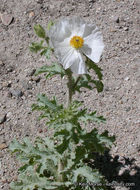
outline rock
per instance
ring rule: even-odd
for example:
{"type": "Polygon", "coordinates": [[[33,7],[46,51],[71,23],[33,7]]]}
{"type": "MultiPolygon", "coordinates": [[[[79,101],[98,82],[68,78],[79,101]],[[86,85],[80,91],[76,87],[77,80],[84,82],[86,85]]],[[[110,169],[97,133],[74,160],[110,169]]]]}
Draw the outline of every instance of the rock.
{"type": "Polygon", "coordinates": [[[41,81],[39,80],[42,79],[38,76],[33,76],[32,79],[34,81],[37,83],[41,81]]]}
{"type": "Polygon", "coordinates": [[[2,87],[8,87],[8,82],[7,81],[2,83],[2,87]]]}
{"type": "Polygon", "coordinates": [[[23,81],[22,85],[25,90],[31,90],[32,88],[32,84],[27,81],[23,81]]]}
{"type": "Polygon", "coordinates": [[[29,71],[26,76],[33,76],[36,71],[36,69],[33,69],[29,71]]]}
{"type": "Polygon", "coordinates": [[[14,18],[11,14],[7,14],[5,13],[0,15],[2,23],[7,26],[11,24],[14,18]]]}
{"type": "Polygon", "coordinates": [[[127,78],[126,76],[124,80],[127,81],[131,79],[127,76],[127,78]]]}
{"type": "Polygon", "coordinates": [[[0,59],[0,67],[4,65],[4,64],[0,59]]]}
{"type": "Polygon", "coordinates": [[[118,152],[118,147],[115,147],[113,150],[115,153],[118,152]]]}
{"type": "Polygon", "coordinates": [[[12,72],[14,70],[13,66],[8,66],[6,70],[8,71],[6,72],[12,72]]]}
{"type": "Polygon", "coordinates": [[[12,81],[6,81],[2,83],[2,87],[11,87],[12,81]]]}
{"type": "Polygon", "coordinates": [[[38,5],[39,4],[42,4],[44,0],[37,0],[38,5]]]}
{"type": "Polygon", "coordinates": [[[131,107],[127,107],[126,110],[126,112],[129,112],[131,109],[131,107]]]}
{"type": "Polygon", "coordinates": [[[44,131],[41,129],[39,129],[39,133],[42,133],[44,131]]]}
{"type": "Polygon", "coordinates": [[[111,90],[110,89],[107,85],[104,90],[107,91],[111,90]]]}
{"type": "Polygon", "coordinates": [[[128,31],[129,29],[129,27],[124,27],[124,29],[123,27],[124,31],[128,31]]]}
{"type": "Polygon", "coordinates": [[[113,18],[114,22],[119,23],[120,21],[119,17],[117,16],[116,16],[113,18]]]}
{"type": "Polygon", "coordinates": [[[10,98],[12,97],[12,94],[9,90],[7,93],[7,97],[10,98]]]}
{"type": "Polygon", "coordinates": [[[9,121],[11,119],[12,115],[11,111],[10,113],[9,111],[6,116],[7,121],[9,121]]]}
{"type": "Polygon", "coordinates": [[[114,89],[119,90],[120,88],[120,86],[116,86],[116,88],[114,89]]]}
{"type": "Polygon", "coordinates": [[[8,87],[11,87],[12,85],[12,81],[8,81],[8,87]]]}
{"type": "Polygon", "coordinates": [[[18,89],[15,89],[10,91],[13,97],[14,96],[18,98],[22,96],[23,94],[23,92],[22,91],[18,89]]]}
{"type": "Polygon", "coordinates": [[[5,143],[1,143],[3,144],[0,144],[0,150],[2,150],[8,147],[7,146],[5,143]]]}
{"type": "Polygon", "coordinates": [[[82,16],[85,17],[89,17],[89,13],[87,12],[82,16]]]}
{"type": "Polygon", "coordinates": [[[6,120],[6,114],[5,114],[1,116],[0,117],[0,124],[4,123],[6,120]]]}
{"type": "Polygon", "coordinates": [[[34,12],[32,10],[29,14],[29,18],[31,18],[35,16],[34,12]]]}

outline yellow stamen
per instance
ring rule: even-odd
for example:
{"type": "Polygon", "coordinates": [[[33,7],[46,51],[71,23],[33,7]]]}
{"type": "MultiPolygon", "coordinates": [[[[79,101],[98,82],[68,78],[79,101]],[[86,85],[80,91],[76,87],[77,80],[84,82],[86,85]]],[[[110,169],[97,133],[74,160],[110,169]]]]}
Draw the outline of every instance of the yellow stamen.
{"type": "Polygon", "coordinates": [[[82,37],[78,36],[73,36],[70,41],[70,45],[75,48],[77,49],[82,47],[84,43],[84,41],[82,37]]]}

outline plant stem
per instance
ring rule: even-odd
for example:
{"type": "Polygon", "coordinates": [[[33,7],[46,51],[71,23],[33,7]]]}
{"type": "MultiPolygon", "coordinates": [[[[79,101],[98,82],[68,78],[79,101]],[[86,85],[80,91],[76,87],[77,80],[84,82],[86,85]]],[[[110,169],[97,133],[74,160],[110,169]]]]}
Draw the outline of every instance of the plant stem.
{"type": "Polygon", "coordinates": [[[71,103],[73,94],[75,93],[75,89],[81,77],[81,75],[78,76],[76,82],[74,83],[71,70],[69,69],[68,68],[66,72],[67,74],[68,80],[67,85],[68,89],[67,94],[67,108],[71,103]]]}
{"type": "Polygon", "coordinates": [[[68,80],[67,85],[68,89],[67,94],[67,107],[71,104],[73,92],[73,86],[72,73],[70,70],[67,70],[67,74],[68,80]]]}
{"type": "Polygon", "coordinates": [[[81,75],[79,75],[74,85],[74,90],[77,85],[81,77],[81,75]]]}
{"type": "Polygon", "coordinates": [[[58,163],[58,167],[57,180],[59,182],[63,182],[63,174],[60,174],[63,169],[63,165],[61,159],[59,159],[58,163]]]}

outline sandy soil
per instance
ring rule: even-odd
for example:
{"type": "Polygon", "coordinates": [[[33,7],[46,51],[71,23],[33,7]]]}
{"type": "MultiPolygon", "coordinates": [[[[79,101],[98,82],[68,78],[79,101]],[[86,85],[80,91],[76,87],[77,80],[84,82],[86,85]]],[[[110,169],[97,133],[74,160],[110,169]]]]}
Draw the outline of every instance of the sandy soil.
{"type": "Polygon", "coordinates": [[[8,147],[13,138],[23,139],[26,136],[34,137],[39,135],[43,136],[48,133],[46,126],[37,120],[38,113],[31,111],[31,105],[36,102],[36,95],[39,93],[45,93],[50,97],[56,95],[60,102],[65,101],[65,89],[60,78],[56,77],[46,82],[44,74],[39,77],[32,76],[35,69],[48,63],[46,59],[30,52],[28,47],[31,42],[37,39],[34,34],[33,29],[34,24],[38,23],[45,27],[50,19],[53,20],[65,16],[79,15],[84,18],[87,22],[95,22],[102,32],[104,37],[104,42],[106,46],[101,62],[98,65],[102,67],[104,75],[104,91],[99,94],[95,90],[91,91],[84,90],[80,96],[89,110],[97,110],[98,114],[102,115],[107,118],[107,123],[98,127],[100,131],[107,129],[110,133],[116,135],[116,144],[109,153],[101,157],[97,155],[97,164],[100,170],[110,182],[113,181],[125,183],[134,183],[135,185],[131,187],[115,186],[112,188],[123,190],[136,190],[140,189],[140,85],[140,20],[140,0],[21,0],[0,0],[0,11],[1,15],[0,24],[0,160],[1,164],[0,175],[0,189],[5,190],[9,190],[9,184],[12,180],[16,179],[18,164],[14,157],[8,152],[8,147]],[[3,18],[3,14],[8,14],[10,23],[4,23],[3,18]]]}

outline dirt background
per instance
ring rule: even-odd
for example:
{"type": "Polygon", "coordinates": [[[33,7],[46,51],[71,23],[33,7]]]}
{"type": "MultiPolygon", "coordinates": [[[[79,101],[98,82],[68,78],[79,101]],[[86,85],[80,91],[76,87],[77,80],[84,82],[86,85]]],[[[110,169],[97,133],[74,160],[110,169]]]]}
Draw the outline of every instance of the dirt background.
{"type": "Polygon", "coordinates": [[[35,69],[46,64],[47,60],[43,57],[31,53],[28,47],[31,42],[38,39],[34,36],[33,28],[34,24],[38,23],[45,27],[50,19],[53,20],[65,16],[79,15],[84,18],[87,22],[96,23],[102,32],[104,37],[105,49],[102,60],[99,64],[103,70],[104,78],[104,91],[99,94],[94,90],[91,91],[83,90],[82,94],[78,95],[85,103],[89,110],[97,110],[98,114],[107,118],[107,123],[98,127],[100,131],[108,130],[111,135],[116,135],[116,146],[112,147],[111,151],[103,156],[97,156],[97,164],[101,172],[110,182],[115,181],[122,184],[129,183],[135,183],[133,187],[124,186],[112,186],[113,189],[127,190],[127,189],[136,190],[140,189],[140,85],[140,29],[140,0],[0,0],[0,11],[1,15],[0,24],[0,158],[1,162],[0,175],[0,189],[5,190],[9,190],[9,183],[17,177],[17,173],[18,163],[15,159],[8,151],[8,147],[13,138],[21,139],[26,136],[34,137],[39,135],[43,136],[48,133],[46,126],[37,120],[38,113],[31,111],[31,105],[36,102],[36,95],[39,93],[45,93],[50,97],[56,95],[60,102],[65,101],[65,87],[59,76],[47,81],[46,82],[44,74],[38,77],[33,76],[35,69]],[[8,14],[10,23],[6,23],[3,19],[3,14],[8,14]]]}

